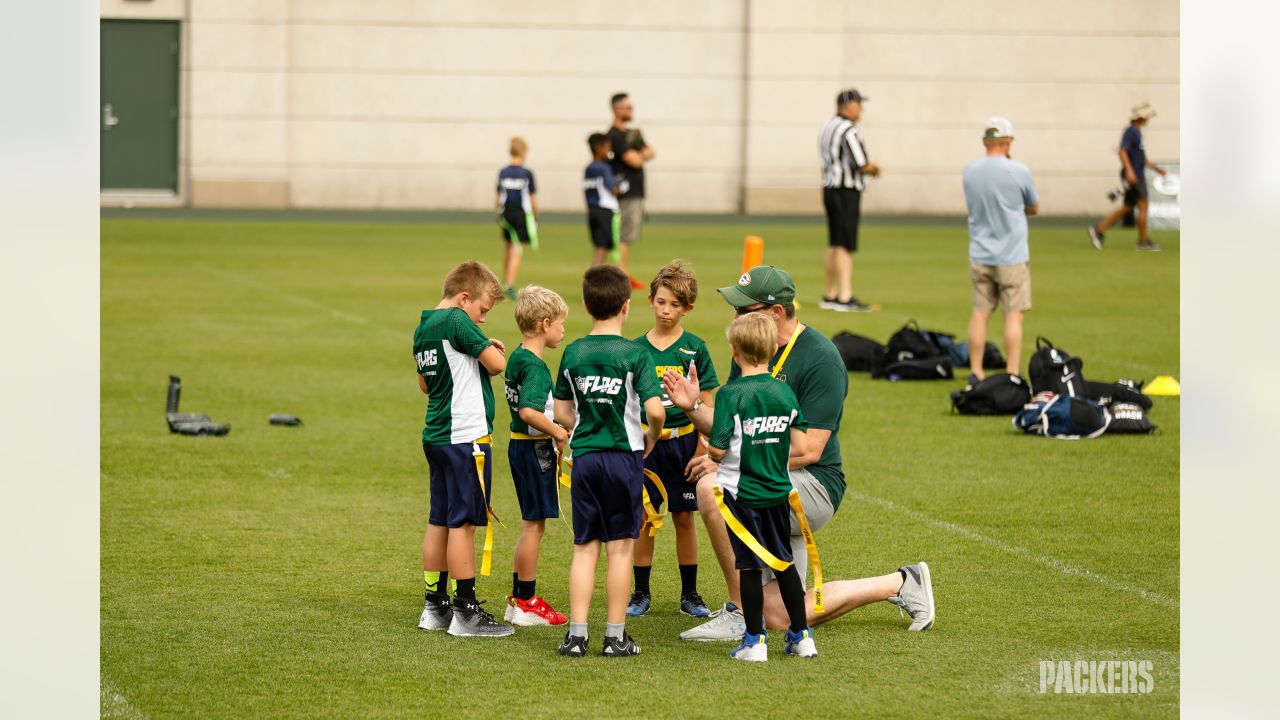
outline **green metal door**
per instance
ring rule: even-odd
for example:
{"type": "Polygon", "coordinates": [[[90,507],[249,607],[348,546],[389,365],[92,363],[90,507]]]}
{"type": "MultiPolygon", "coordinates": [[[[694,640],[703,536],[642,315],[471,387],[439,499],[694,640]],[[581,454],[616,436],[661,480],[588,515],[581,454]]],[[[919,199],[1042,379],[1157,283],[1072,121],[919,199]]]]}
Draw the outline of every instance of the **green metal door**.
{"type": "Polygon", "coordinates": [[[99,112],[101,159],[100,189],[157,190],[178,191],[178,123],[179,23],[173,22],[103,20],[101,24],[101,105],[99,112]]]}

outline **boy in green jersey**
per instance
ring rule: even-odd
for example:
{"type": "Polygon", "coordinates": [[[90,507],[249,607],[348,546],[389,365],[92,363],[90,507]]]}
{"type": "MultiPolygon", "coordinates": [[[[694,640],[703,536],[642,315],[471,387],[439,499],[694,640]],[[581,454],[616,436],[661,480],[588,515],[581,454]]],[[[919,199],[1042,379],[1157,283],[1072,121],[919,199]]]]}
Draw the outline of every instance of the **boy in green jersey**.
{"type": "MultiPolygon", "coordinates": [[[[664,392],[662,399],[667,419],[660,441],[645,461],[646,476],[645,486],[652,509],[659,514],[665,499],[676,533],[676,552],[681,582],[679,609],[684,614],[700,618],[708,617],[711,613],[697,590],[698,551],[695,519],[698,509],[695,484],[685,481],[685,470],[690,460],[703,451],[697,431],[684,412],[674,407],[664,392]]],[[[677,259],[660,270],[650,285],[649,302],[655,317],[654,327],[634,341],[651,354],[659,379],[669,370],[686,377],[694,367],[700,380],[700,400],[710,404],[712,390],[719,385],[711,357],[704,341],[682,327],[683,317],[693,310],[698,294],[697,278],[687,264],[677,259]]],[[[634,590],[627,607],[627,616],[644,616],[651,607],[650,578],[653,561],[656,527],[646,522],[635,544],[634,561],[634,590]]]]}
{"type": "Polygon", "coordinates": [[[515,319],[524,339],[508,358],[505,386],[510,415],[509,463],[522,517],[521,533],[514,552],[511,594],[504,619],[516,626],[563,625],[568,619],[536,593],[536,576],[539,552],[547,518],[560,517],[557,486],[559,472],[555,444],[565,442],[569,433],[554,422],[551,373],[543,358],[544,349],[557,347],[564,338],[568,306],[558,294],[546,288],[530,285],[521,290],[516,300],[515,319]]]}
{"type": "Polygon", "coordinates": [[[729,654],[734,660],[767,661],[767,635],[764,628],[764,596],[762,572],[766,565],[774,569],[781,596],[790,621],[785,650],[790,655],[816,658],[817,652],[807,622],[803,582],[796,567],[790,541],[791,525],[789,498],[793,486],[788,473],[789,457],[804,455],[806,425],[793,390],[769,374],[768,363],[777,345],[777,326],[770,318],[754,313],[737,317],[726,332],[741,373],[720,390],[716,399],[708,456],[720,464],[717,477],[721,510],[732,531],[730,537],[740,578],[742,611],[747,629],[740,645],[729,654]]]}
{"type": "Polygon", "coordinates": [[[419,389],[429,397],[422,439],[430,476],[430,513],[422,549],[426,601],[418,627],[427,630],[446,629],[451,636],[486,637],[511,635],[515,628],[497,621],[482,608],[475,594],[475,527],[489,525],[487,516],[491,489],[491,440],[494,400],[489,376],[502,373],[506,366],[503,343],[485,336],[478,326],[504,294],[497,278],[485,265],[470,260],[454,268],[445,278],[442,299],[435,309],[423,311],[411,346],[417,365],[419,389]],[[455,596],[450,604],[447,585],[450,575],[456,584],[455,596]]]}
{"type": "Polygon", "coordinates": [[[639,655],[640,649],[625,631],[625,615],[633,546],[642,522],[643,457],[650,452],[662,433],[665,417],[660,387],[652,360],[644,350],[620,334],[629,312],[631,290],[629,274],[614,266],[598,265],[585,272],[583,283],[584,306],[593,319],[592,333],[571,343],[564,351],[554,392],[556,422],[573,430],[570,446],[573,457],[571,498],[575,547],[570,572],[570,626],[558,653],[579,658],[587,652],[587,621],[600,549],[603,544],[608,560],[606,582],[608,619],[602,653],[609,658],[639,655]],[[641,427],[641,407],[649,420],[647,431],[641,427]]]}

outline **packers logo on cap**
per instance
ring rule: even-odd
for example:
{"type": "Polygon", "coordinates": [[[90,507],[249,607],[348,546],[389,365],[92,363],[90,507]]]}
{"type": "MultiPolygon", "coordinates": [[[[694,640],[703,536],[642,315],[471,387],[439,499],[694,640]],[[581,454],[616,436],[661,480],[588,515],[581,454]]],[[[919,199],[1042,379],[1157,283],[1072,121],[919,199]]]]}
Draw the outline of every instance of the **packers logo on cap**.
{"type": "Polygon", "coordinates": [[[738,284],[742,286],[746,286],[750,284],[752,279],[750,274],[744,272],[739,279],[738,284]]]}

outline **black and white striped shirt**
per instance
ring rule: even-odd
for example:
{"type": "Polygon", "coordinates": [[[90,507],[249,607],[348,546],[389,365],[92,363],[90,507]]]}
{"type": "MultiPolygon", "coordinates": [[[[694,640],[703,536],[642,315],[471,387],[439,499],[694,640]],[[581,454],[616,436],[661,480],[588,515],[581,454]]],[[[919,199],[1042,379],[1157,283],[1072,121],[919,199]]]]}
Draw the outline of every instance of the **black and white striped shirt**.
{"type": "Polygon", "coordinates": [[[859,168],[866,165],[868,161],[858,128],[853,122],[837,114],[824,127],[820,135],[819,146],[824,176],[823,183],[825,188],[850,188],[860,190],[865,190],[865,179],[859,168]]]}

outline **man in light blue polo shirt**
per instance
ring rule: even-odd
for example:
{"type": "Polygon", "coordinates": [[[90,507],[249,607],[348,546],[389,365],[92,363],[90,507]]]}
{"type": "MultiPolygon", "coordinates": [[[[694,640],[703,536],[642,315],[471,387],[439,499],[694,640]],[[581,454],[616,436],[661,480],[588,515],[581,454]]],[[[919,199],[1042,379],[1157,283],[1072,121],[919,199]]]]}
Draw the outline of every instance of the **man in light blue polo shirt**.
{"type": "Polygon", "coordinates": [[[1011,375],[1019,372],[1024,313],[1031,308],[1027,215],[1038,213],[1039,200],[1030,172],[1026,166],[1011,159],[1012,125],[1005,117],[993,116],[985,123],[982,140],[987,154],[965,167],[963,183],[967,206],[970,241],[970,272],[973,289],[973,309],[968,332],[971,371],[978,380],[985,378],[982,366],[988,320],[998,304],[1003,306],[1006,368],[1011,375]]]}

